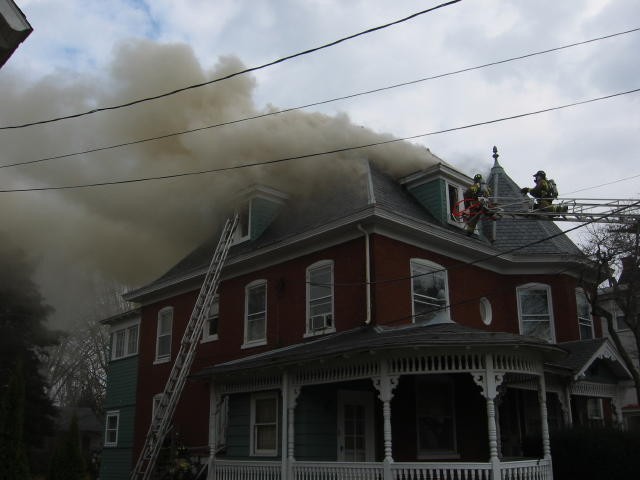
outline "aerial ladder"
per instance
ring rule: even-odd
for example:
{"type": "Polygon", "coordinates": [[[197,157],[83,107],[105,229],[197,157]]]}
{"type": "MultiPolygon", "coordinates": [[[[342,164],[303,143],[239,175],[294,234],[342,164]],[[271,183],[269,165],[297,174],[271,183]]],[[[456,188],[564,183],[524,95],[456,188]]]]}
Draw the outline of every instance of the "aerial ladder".
{"type": "Polygon", "coordinates": [[[156,466],[156,462],[165,438],[171,427],[171,421],[195,356],[197,346],[201,338],[202,330],[208,311],[215,296],[219,285],[221,272],[233,239],[234,233],[240,218],[237,213],[227,220],[212,258],[193,310],[182,337],[179,350],[177,354],[160,400],[156,406],[150,426],[145,438],[145,442],[129,480],[149,480],[156,466]]]}
{"type": "Polygon", "coordinates": [[[472,199],[462,200],[455,205],[452,211],[453,216],[457,221],[468,222],[476,215],[481,215],[483,219],[498,220],[502,218],[517,218],[544,219],[556,221],[623,224],[635,224],[640,222],[640,200],[632,199],[561,198],[548,199],[553,200],[552,209],[536,208],[535,199],[523,196],[518,198],[498,197],[472,199]]]}

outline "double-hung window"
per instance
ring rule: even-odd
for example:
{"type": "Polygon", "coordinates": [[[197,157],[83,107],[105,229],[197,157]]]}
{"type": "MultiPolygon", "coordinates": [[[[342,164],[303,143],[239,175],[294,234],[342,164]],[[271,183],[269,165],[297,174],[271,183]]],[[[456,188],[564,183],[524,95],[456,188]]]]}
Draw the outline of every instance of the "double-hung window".
{"type": "Polygon", "coordinates": [[[258,456],[273,456],[277,455],[278,434],[278,394],[274,392],[272,393],[263,393],[253,395],[251,399],[251,455],[258,456]]]}
{"type": "Polygon", "coordinates": [[[410,270],[411,274],[413,319],[414,323],[424,322],[425,323],[437,323],[449,321],[448,300],[448,283],[446,270],[442,266],[426,260],[418,259],[412,259],[410,263],[410,270]]]}
{"type": "Polygon", "coordinates": [[[334,321],[333,286],[333,261],[322,261],[309,266],[306,273],[307,293],[307,335],[313,335],[335,331],[334,321]]]}
{"type": "Polygon", "coordinates": [[[138,353],[138,336],[139,326],[136,320],[136,323],[121,326],[113,331],[111,335],[111,360],[115,360],[134,355],[138,353]]]}
{"type": "Polygon", "coordinates": [[[593,325],[590,306],[585,292],[581,289],[576,289],[576,299],[578,322],[581,339],[591,339],[594,337],[593,330],[593,325]]]}
{"type": "Polygon", "coordinates": [[[109,411],[106,413],[105,424],[105,437],[104,446],[109,447],[113,447],[117,446],[118,439],[119,417],[119,411],[109,411]]]}
{"type": "Polygon", "coordinates": [[[203,325],[202,342],[207,342],[219,339],[218,338],[219,310],[219,297],[215,296],[211,303],[207,312],[207,317],[203,325]]]}
{"type": "Polygon", "coordinates": [[[539,284],[527,284],[517,288],[517,299],[520,327],[520,332],[522,335],[533,336],[553,343],[555,339],[551,302],[551,291],[549,285],[539,284]]]}
{"type": "Polygon", "coordinates": [[[245,331],[244,346],[262,345],[266,343],[267,301],[267,284],[266,280],[259,280],[253,282],[246,287],[245,294],[245,331]]]}
{"type": "Polygon", "coordinates": [[[160,363],[169,361],[171,356],[172,329],[173,319],[173,307],[165,307],[159,311],[158,315],[157,326],[156,357],[156,362],[160,363]]]}

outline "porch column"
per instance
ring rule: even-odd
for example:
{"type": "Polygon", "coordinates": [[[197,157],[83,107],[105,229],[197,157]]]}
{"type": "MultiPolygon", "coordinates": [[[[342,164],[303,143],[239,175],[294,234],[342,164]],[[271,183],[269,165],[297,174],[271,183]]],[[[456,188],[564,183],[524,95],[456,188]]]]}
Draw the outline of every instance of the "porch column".
{"type": "Polygon", "coordinates": [[[546,398],[546,387],[544,375],[542,371],[539,376],[539,386],[538,393],[540,408],[541,424],[541,428],[543,448],[543,455],[546,460],[551,460],[549,432],[547,411],[546,398]]]}
{"type": "Polygon", "coordinates": [[[384,459],[384,478],[387,480],[391,478],[391,472],[390,465],[393,461],[392,454],[392,441],[391,412],[390,403],[393,397],[393,391],[396,387],[398,382],[398,376],[388,375],[388,364],[386,360],[380,362],[380,376],[372,378],[374,386],[379,391],[379,398],[382,402],[383,406],[383,421],[384,459]]]}
{"type": "Polygon", "coordinates": [[[558,395],[562,408],[563,415],[564,419],[564,427],[571,427],[573,423],[572,411],[571,404],[571,397],[570,388],[568,384],[563,388],[562,395],[560,392],[558,395]]]}
{"type": "MultiPolygon", "coordinates": [[[[284,478],[285,479],[293,478],[293,473],[292,471],[295,460],[295,437],[294,439],[295,430],[294,426],[295,420],[295,409],[299,395],[301,390],[301,386],[288,385],[287,404],[286,406],[287,410],[287,453],[286,451],[287,459],[287,472],[284,478]]],[[[283,456],[286,454],[283,451],[283,456]]]]}
{"type": "Polygon", "coordinates": [[[288,441],[288,431],[287,427],[288,423],[288,405],[289,383],[289,377],[286,371],[282,373],[281,392],[282,397],[281,414],[281,448],[280,446],[281,454],[281,479],[284,480],[288,478],[287,472],[289,471],[288,466],[288,457],[287,453],[288,441]]]}
{"type": "Polygon", "coordinates": [[[491,479],[496,480],[501,479],[500,462],[498,451],[498,441],[495,402],[498,392],[498,388],[502,383],[504,376],[504,372],[496,372],[494,369],[493,356],[488,353],[485,357],[486,369],[481,372],[471,372],[475,383],[481,388],[481,393],[485,397],[486,401],[488,428],[488,433],[490,460],[492,471],[491,479]]]}
{"type": "Polygon", "coordinates": [[[210,395],[209,426],[209,449],[208,472],[207,479],[214,479],[213,472],[216,452],[217,436],[216,426],[217,420],[218,396],[216,392],[214,381],[212,380],[210,384],[210,395]]]}

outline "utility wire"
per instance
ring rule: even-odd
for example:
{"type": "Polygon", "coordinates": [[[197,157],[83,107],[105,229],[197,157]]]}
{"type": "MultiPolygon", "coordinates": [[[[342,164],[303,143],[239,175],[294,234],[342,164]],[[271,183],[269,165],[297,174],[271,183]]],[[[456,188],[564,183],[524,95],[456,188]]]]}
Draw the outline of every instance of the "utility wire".
{"type": "Polygon", "coordinates": [[[118,180],[83,184],[68,185],[45,187],[31,187],[0,190],[0,193],[6,193],[36,191],[47,191],[86,188],[111,185],[134,183],[199,175],[210,173],[217,173],[259,166],[265,166],[285,162],[339,153],[384,145],[456,131],[503,122],[549,112],[591,103],[639,92],[640,88],[562,105],[486,121],[478,122],[461,126],[424,133],[411,136],[366,144],[295,156],[231,166],[171,174],[137,178],[133,179],[118,180]]]}
{"type": "Polygon", "coordinates": [[[562,50],[615,37],[640,31],[640,27],[633,29],[569,44],[549,49],[529,53],[518,56],[444,73],[422,78],[347,95],[319,101],[257,115],[219,123],[141,139],[64,154],[36,159],[28,161],[0,165],[0,169],[17,166],[34,164],[113,149],[169,138],[182,135],[258,119],[331,103],[416,84],[485,68],[562,50]]]}
{"type": "Polygon", "coordinates": [[[408,21],[422,15],[444,7],[452,5],[462,0],[451,0],[428,9],[420,11],[398,20],[362,31],[339,39],[326,44],[280,58],[270,62],[254,67],[249,68],[207,81],[191,85],[153,96],[142,98],[125,103],[93,109],[89,111],[63,116],[56,117],[49,119],[14,125],[0,126],[0,130],[18,129],[41,124],[51,123],[63,120],[81,117],[104,111],[114,110],[135,105],[149,101],[167,97],[189,90],[198,88],[272,66],[302,56],[307,55],[374,32],[408,21]]]}

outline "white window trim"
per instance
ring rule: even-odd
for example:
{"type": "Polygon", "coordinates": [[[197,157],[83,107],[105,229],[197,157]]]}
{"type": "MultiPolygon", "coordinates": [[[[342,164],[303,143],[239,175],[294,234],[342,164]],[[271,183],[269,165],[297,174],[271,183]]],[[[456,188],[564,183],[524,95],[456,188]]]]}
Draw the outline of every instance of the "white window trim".
{"type": "MultiPolygon", "coordinates": [[[[218,340],[218,333],[209,336],[209,324],[210,320],[209,311],[207,311],[207,317],[203,325],[201,343],[206,343],[218,340]]],[[[218,330],[220,324],[219,320],[220,316],[219,308],[220,306],[219,299],[219,295],[216,295],[213,299],[211,305],[218,303],[218,330]]]]}
{"type": "Polygon", "coordinates": [[[492,306],[490,302],[486,297],[482,297],[479,302],[479,306],[481,319],[484,325],[489,326],[492,322],[492,306]]]}
{"type": "Polygon", "coordinates": [[[105,426],[104,447],[116,447],[118,443],[119,429],[120,425],[119,421],[120,415],[120,410],[112,410],[106,412],[105,419],[105,426]],[[108,432],[111,431],[108,427],[109,427],[109,417],[116,417],[115,440],[111,442],[108,440],[108,432]]]}
{"type": "Polygon", "coordinates": [[[160,364],[170,362],[171,358],[172,350],[173,333],[174,313],[174,309],[171,305],[163,308],[158,311],[157,320],[156,336],[156,340],[155,359],[154,364],[160,364]],[[172,312],[171,313],[171,329],[169,335],[170,335],[169,350],[169,354],[160,357],[158,354],[160,333],[160,319],[163,313],[168,311],[172,312]]]}
{"type": "Polygon", "coordinates": [[[333,260],[321,260],[307,267],[306,272],[306,297],[305,301],[306,307],[306,331],[303,337],[304,338],[332,333],[336,331],[335,326],[335,315],[334,276],[334,264],[333,260]],[[315,331],[311,329],[311,307],[310,303],[311,299],[311,271],[317,269],[322,268],[330,265],[331,275],[331,294],[331,309],[330,313],[332,320],[332,325],[315,331]]]}
{"type": "Polygon", "coordinates": [[[244,326],[244,342],[240,349],[250,348],[268,344],[267,343],[267,324],[268,314],[267,279],[258,279],[246,285],[245,290],[244,326]],[[249,341],[247,338],[248,334],[248,317],[249,291],[253,288],[264,284],[265,292],[264,317],[264,338],[249,341]]]}
{"type": "Polygon", "coordinates": [[[535,289],[545,289],[547,292],[547,306],[549,314],[549,323],[550,339],[541,339],[546,340],[550,343],[556,343],[555,321],[554,320],[552,294],[551,287],[547,284],[532,282],[516,287],[516,293],[519,327],[520,334],[523,334],[523,324],[521,304],[520,296],[519,292],[522,290],[535,289]]]}
{"type": "Polygon", "coordinates": [[[412,316],[411,321],[415,324],[416,319],[414,291],[413,284],[413,264],[416,263],[426,267],[431,268],[438,272],[443,273],[445,280],[444,285],[446,305],[436,316],[436,318],[426,323],[431,324],[446,323],[451,321],[450,312],[450,300],[448,284],[448,272],[443,266],[431,261],[420,258],[410,258],[410,276],[411,302],[412,316]]]}
{"type": "Polygon", "coordinates": [[[446,181],[446,195],[447,205],[446,203],[447,220],[449,224],[454,225],[460,228],[464,228],[465,226],[464,222],[456,221],[453,217],[452,205],[464,199],[464,193],[467,188],[457,183],[446,181]],[[450,193],[450,187],[457,189],[458,194],[458,198],[453,202],[451,202],[450,193]]]}
{"type": "Polygon", "coordinates": [[[460,459],[460,454],[458,450],[457,435],[457,422],[455,404],[456,394],[453,379],[447,376],[443,377],[426,376],[416,377],[416,391],[415,395],[416,399],[416,452],[418,460],[441,459],[460,459]],[[418,418],[419,413],[418,408],[420,400],[418,393],[418,386],[420,383],[429,384],[436,388],[447,388],[451,395],[451,399],[452,403],[451,408],[453,443],[453,450],[429,450],[420,451],[419,438],[420,433],[419,429],[418,418]]]}
{"type": "Polygon", "coordinates": [[[277,392],[264,392],[251,395],[250,420],[250,456],[278,456],[279,420],[278,416],[279,408],[279,400],[277,392]],[[255,403],[257,399],[264,399],[267,398],[271,398],[275,399],[276,405],[276,413],[275,426],[276,430],[275,437],[276,435],[275,449],[265,450],[260,450],[256,449],[255,442],[255,403]]]}
{"type": "Polygon", "coordinates": [[[240,224],[243,220],[241,216],[240,216],[238,225],[233,235],[232,244],[238,244],[247,241],[251,238],[251,231],[252,209],[252,200],[254,199],[250,199],[242,206],[243,210],[245,207],[247,211],[246,222],[247,220],[247,234],[241,237],[241,226],[240,224]]]}
{"type": "Polygon", "coordinates": [[[586,294],[582,288],[575,288],[576,296],[576,301],[577,317],[579,332],[580,339],[582,339],[582,327],[587,326],[586,322],[582,321],[583,317],[580,316],[580,313],[578,301],[578,296],[580,295],[584,296],[586,302],[589,308],[589,316],[588,318],[591,335],[590,339],[595,338],[594,322],[591,310],[591,306],[589,305],[588,298],[586,294]]]}
{"type": "Polygon", "coordinates": [[[122,359],[137,355],[139,350],[140,328],[140,323],[139,319],[134,319],[119,324],[111,330],[111,342],[110,361],[113,361],[122,359]],[[125,334],[124,345],[125,354],[117,357],[115,356],[116,348],[116,335],[123,330],[125,334]],[[134,326],[138,327],[135,352],[126,352],[129,343],[130,329],[134,326]]]}

